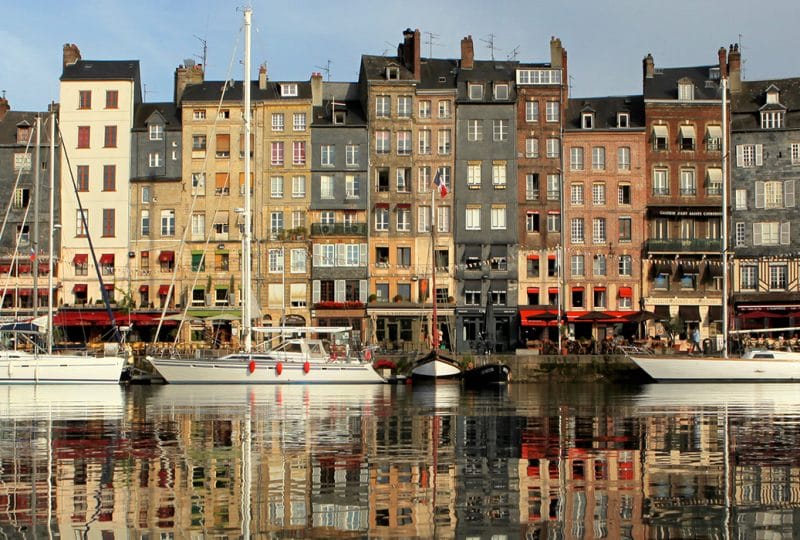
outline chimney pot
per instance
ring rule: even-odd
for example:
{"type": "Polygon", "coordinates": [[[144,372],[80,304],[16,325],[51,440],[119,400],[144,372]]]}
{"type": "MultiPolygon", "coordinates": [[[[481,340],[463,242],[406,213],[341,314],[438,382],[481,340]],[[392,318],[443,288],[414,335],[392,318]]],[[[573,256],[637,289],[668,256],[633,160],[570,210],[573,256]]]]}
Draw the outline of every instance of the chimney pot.
{"type": "Polygon", "coordinates": [[[0,121],[2,121],[10,109],[10,106],[8,100],[3,96],[4,97],[0,97],[0,121]]]}
{"type": "Polygon", "coordinates": [[[461,43],[461,69],[473,69],[474,65],[474,52],[473,41],[471,35],[466,36],[468,37],[462,38],[461,43]]]}
{"type": "Polygon", "coordinates": [[[74,64],[81,60],[81,56],[79,48],[74,44],[67,43],[63,45],[62,60],[62,68],[74,64]]]}
{"type": "Polygon", "coordinates": [[[654,66],[654,60],[652,55],[653,54],[649,53],[643,60],[643,70],[644,78],[653,78],[655,69],[654,66]]]}

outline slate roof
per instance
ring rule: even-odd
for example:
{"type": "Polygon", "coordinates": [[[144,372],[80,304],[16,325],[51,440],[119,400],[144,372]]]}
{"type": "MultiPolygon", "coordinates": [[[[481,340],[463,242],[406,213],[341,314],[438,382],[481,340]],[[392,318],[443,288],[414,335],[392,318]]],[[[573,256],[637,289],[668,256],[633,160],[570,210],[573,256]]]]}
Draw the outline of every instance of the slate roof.
{"type": "Polygon", "coordinates": [[[643,95],[631,95],[627,96],[596,97],[584,98],[569,98],[565,121],[565,129],[582,129],[581,112],[594,112],[595,117],[594,130],[612,129],[626,129],[617,127],[617,113],[626,112],[630,113],[628,129],[641,129],[645,127],[644,103],[643,95]]]}
{"type": "Polygon", "coordinates": [[[766,90],[774,85],[779,91],[779,102],[786,108],[785,127],[790,128],[800,128],[800,78],[787,78],[756,81],[743,81],[741,91],[732,95],[732,123],[731,127],[732,131],[760,129],[760,111],[766,103],[766,90]]]}
{"type": "Polygon", "coordinates": [[[113,60],[109,61],[91,60],[80,60],[75,63],[64,67],[62,73],[60,80],[64,81],[73,80],[131,80],[138,81],[140,72],[139,64],[139,60],[113,60]]]}
{"type": "Polygon", "coordinates": [[[375,79],[385,80],[385,71],[387,67],[399,67],[399,81],[405,81],[407,82],[416,80],[410,70],[405,66],[401,60],[394,56],[362,55],[361,60],[361,71],[363,76],[368,80],[377,80],[375,79]]]}
{"type": "Polygon", "coordinates": [[[719,80],[711,80],[709,75],[711,68],[718,68],[718,65],[708,65],[706,66],[684,67],[655,69],[653,78],[644,78],[644,100],[660,100],[669,99],[678,100],[678,81],[684,78],[690,79],[694,84],[694,100],[720,99],[719,80]],[[712,82],[707,86],[707,80],[712,82]]]}
{"type": "MultiPolygon", "coordinates": [[[[18,146],[25,147],[24,143],[20,144],[17,143],[17,125],[23,122],[27,122],[31,127],[35,126],[35,121],[36,115],[42,115],[42,122],[41,145],[49,145],[49,128],[46,124],[48,113],[40,112],[8,111],[5,116],[0,122],[0,145],[5,146],[18,146]]],[[[56,143],[58,146],[58,139],[56,143]]]]}
{"type": "Polygon", "coordinates": [[[336,100],[336,110],[346,110],[346,123],[341,125],[354,127],[355,126],[366,126],[366,120],[360,100],[359,89],[357,83],[343,82],[323,82],[323,102],[322,106],[314,107],[312,123],[317,126],[333,125],[331,111],[331,101],[336,100]]]}
{"type": "MultiPolygon", "coordinates": [[[[309,81],[268,81],[265,90],[259,89],[258,81],[251,81],[251,100],[311,100],[311,86],[309,81]],[[281,97],[279,84],[297,84],[299,95],[290,97],[281,97]]],[[[218,102],[226,81],[205,81],[201,83],[188,85],[185,89],[181,98],[182,101],[207,101],[218,102]]],[[[225,102],[236,101],[241,102],[243,98],[243,85],[241,81],[235,81],[225,89],[225,102]]]]}
{"type": "Polygon", "coordinates": [[[459,61],[452,59],[421,59],[421,69],[422,75],[418,88],[426,90],[446,90],[455,88],[459,61]]]}
{"type": "Polygon", "coordinates": [[[154,112],[158,111],[164,119],[165,123],[165,130],[170,131],[181,131],[181,120],[179,108],[173,102],[157,102],[155,103],[145,103],[141,104],[137,107],[134,115],[133,130],[143,130],[147,129],[146,122],[154,112]]]}

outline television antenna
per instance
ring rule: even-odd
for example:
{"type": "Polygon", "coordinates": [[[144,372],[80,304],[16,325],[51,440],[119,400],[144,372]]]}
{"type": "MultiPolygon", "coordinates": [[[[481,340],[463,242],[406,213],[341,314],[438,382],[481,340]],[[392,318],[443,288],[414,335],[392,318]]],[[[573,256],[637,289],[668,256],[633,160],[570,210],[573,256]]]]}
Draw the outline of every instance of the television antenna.
{"type": "Polygon", "coordinates": [[[427,44],[429,48],[429,58],[432,58],[432,47],[434,43],[440,36],[431,32],[427,32],[423,33],[427,36],[427,44]]]}
{"type": "Polygon", "coordinates": [[[507,56],[507,60],[515,61],[516,60],[519,53],[520,46],[518,45],[511,50],[507,56]]]}
{"type": "Polygon", "coordinates": [[[202,55],[193,55],[202,61],[203,70],[207,73],[207,65],[206,67],[207,59],[207,41],[204,39],[196,35],[193,35],[196,39],[200,41],[202,45],[202,55]]]}
{"type": "Polygon", "coordinates": [[[332,62],[329,58],[326,62],[326,66],[325,67],[317,65],[318,66],[314,66],[319,69],[325,73],[327,82],[330,82],[331,72],[331,66],[332,62]]]}
{"type": "Polygon", "coordinates": [[[490,50],[491,60],[494,61],[495,59],[494,54],[495,50],[499,51],[503,50],[495,46],[495,34],[489,34],[487,39],[481,39],[487,46],[490,50]]]}

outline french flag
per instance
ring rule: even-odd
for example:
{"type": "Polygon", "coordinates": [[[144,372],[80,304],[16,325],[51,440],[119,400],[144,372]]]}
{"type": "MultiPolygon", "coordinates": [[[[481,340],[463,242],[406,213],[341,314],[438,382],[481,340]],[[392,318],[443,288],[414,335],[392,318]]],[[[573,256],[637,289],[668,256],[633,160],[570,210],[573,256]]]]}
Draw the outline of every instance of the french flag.
{"type": "Polygon", "coordinates": [[[446,197],[448,191],[446,186],[444,182],[441,177],[441,173],[438,169],[433,182],[437,189],[440,193],[442,198],[446,197]]]}

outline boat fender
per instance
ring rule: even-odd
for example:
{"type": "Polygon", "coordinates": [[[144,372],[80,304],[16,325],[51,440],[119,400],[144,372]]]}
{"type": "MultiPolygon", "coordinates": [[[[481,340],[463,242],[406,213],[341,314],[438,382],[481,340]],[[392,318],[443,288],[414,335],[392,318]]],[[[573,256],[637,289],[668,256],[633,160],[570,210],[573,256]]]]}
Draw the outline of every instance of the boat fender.
{"type": "Polygon", "coordinates": [[[282,371],[282,363],[280,362],[278,362],[275,367],[275,368],[277,375],[281,375],[282,371]]]}
{"type": "Polygon", "coordinates": [[[303,369],[304,373],[308,373],[310,370],[310,364],[307,360],[303,365],[303,369]]]}
{"type": "Polygon", "coordinates": [[[255,361],[254,360],[250,360],[248,368],[250,373],[252,373],[255,371],[256,365],[255,361]]]}
{"type": "Polygon", "coordinates": [[[364,354],[366,360],[369,361],[372,359],[372,351],[369,349],[367,349],[364,354]]]}

